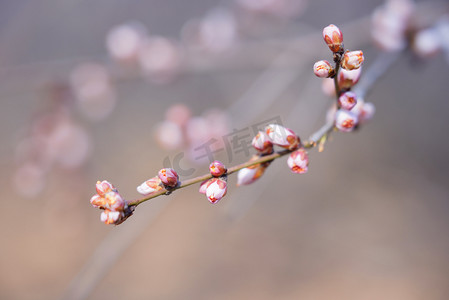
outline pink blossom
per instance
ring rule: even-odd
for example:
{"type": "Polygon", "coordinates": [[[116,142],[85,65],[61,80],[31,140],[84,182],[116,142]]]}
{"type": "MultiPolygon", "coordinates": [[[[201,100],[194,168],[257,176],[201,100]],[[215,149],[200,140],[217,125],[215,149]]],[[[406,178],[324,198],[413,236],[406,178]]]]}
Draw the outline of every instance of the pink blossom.
{"type": "Polygon", "coordinates": [[[265,128],[265,132],[268,136],[271,142],[274,144],[287,149],[292,150],[298,147],[300,142],[299,138],[292,130],[277,124],[270,124],[265,128]]]}
{"type": "Polygon", "coordinates": [[[158,176],[159,177],[163,184],[169,187],[175,187],[178,183],[178,175],[176,171],[174,169],[170,168],[164,168],[159,171],[158,176]]]}
{"type": "Polygon", "coordinates": [[[226,195],[227,189],[227,185],[226,181],[220,178],[212,178],[207,184],[206,191],[206,195],[207,197],[211,203],[216,203],[220,200],[226,195]]]}
{"type": "Polygon", "coordinates": [[[308,167],[309,161],[307,153],[304,149],[300,149],[295,151],[290,154],[287,160],[287,163],[292,172],[299,174],[303,174],[307,172],[308,171],[308,167]]]}

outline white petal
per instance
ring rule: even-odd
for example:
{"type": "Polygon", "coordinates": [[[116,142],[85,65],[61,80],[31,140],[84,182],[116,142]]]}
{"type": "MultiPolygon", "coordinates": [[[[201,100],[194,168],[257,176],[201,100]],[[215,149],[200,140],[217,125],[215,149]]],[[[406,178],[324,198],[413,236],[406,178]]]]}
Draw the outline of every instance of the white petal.
{"type": "Polygon", "coordinates": [[[102,222],[106,222],[108,218],[108,214],[107,213],[103,211],[100,216],[100,219],[102,222]]]}
{"type": "Polygon", "coordinates": [[[253,182],[254,175],[256,174],[257,170],[257,168],[249,169],[251,168],[244,168],[240,170],[237,175],[237,186],[249,184],[253,182]]]}
{"type": "Polygon", "coordinates": [[[143,183],[137,187],[137,191],[141,194],[143,195],[147,195],[155,191],[156,190],[152,188],[147,185],[145,181],[144,183],[143,183]]]}

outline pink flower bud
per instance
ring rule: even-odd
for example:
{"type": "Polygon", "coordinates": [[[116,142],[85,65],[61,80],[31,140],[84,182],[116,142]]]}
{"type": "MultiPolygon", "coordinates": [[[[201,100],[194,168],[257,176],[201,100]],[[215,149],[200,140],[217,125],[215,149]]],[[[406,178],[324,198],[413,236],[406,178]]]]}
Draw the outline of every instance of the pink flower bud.
{"type": "Polygon", "coordinates": [[[118,192],[114,191],[112,191],[105,194],[106,208],[112,211],[123,211],[127,205],[125,201],[118,192]]]}
{"type": "Polygon", "coordinates": [[[106,205],[106,203],[105,198],[102,197],[97,194],[90,199],[90,203],[96,208],[100,208],[104,209],[106,205]]]}
{"type": "Polygon", "coordinates": [[[358,122],[358,117],[354,112],[341,109],[337,111],[335,118],[335,125],[340,131],[345,132],[349,132],[353,130],[357,124],[358,122]]]}
{"type": "Polygon", "coordinates": [[[348,89],[352,87],[359,81],[361,74],[362,68],[357,68],[359,69],[349,70],[341,69],[338,76],[338,83],[341,89],[348,89]]]}
{"type": "Polygon", "coordinates": [[[362,115],[360,118],[361,120],[359,121],[365,121],[369,120],[373,117],[376,112],[376,107],[371,102],[367,102],[363,107],[362,115]]]}
{"type": "Polygon", "coordinates": [[[224,180],[220,178],[213,178],[212,180],[211,178],[207,184],[206,191],[206,195],[209,200],[211,203],[215,203],[222,199],[226,194],[227,190],[227,182],[224,180]]]}
{"type": "Polygon", "coordinates": [[[281,147],[286,148],[290,150],[296,149],[299,145],[300,141],[299,137],[291,130],[280,125],[276,124],[270,124],[265,128],[265,132],[269,138],[272,143],[281,147]]]}
{"type": "MultiPolygon", "coordinates": [[[[250,167],[244,168],[239,171],[237,175],[237,186],[251,184],[263,175],[266,169],[270,164],[272,162],[268,162],[260,164],[254,165],[250,167]]],[[[249,161],[253,161],[259,158],[259,156],[258,155],[254,155],[249,161]]]]}
{"type": "Polygon", "coordinates": [[[333,75],[335,71],[333,67],[331,65],[327,60],[320,60],[315,63],[313,67],[314,73],[317,77],[323,78],[327,78],[333,75]]]}
{"type": "Polygon", "coordinates": [[[140,185],[137,187],[137,191],[141,194],[144,195],[148,195],[154,192],[156,192],[162,190],[162,183],[159,177],[156,176],[144,182],[140,185]]]}
{"type": "Polygon", "coordinates": [[[357,50],[359,51],[348,51],[345,53],[341,64],[342,68],[346,69],[347,70],[351,70],[360,68],[360,67],[364,61],[363,51],[357,50]]]}
{"type": "Polygon", "coordinates": [[[371,103],[365,103],[363,99],[358,99],[357,103],[351,111],[353,113],[358,116],[358,124],[362,124],[371,119],[373,116],[375,112],[375,106],[371,103]]]}
{"type": "Polygon", "coordinates": [[[178,176],[175,170],[170,168],[164,168],[159,171],[158,176],[164,185],[168,186],[169,187],[174,187],[177,185],[178,181],[178,176]]]}
{"type": "Polygon", "coordinates": [[[215,161],[211,163],[209,167],[210,172],[214,177],[218,177],[221,176],[227,172],[227,168],[224,165],[224,164],[219,161],[215,161]]]}
{"type": "Polygon", "coordinates": [[[106,210],[101,213],[100,220],[106,224],[113,224],[117,225],[121,223],[123,218],[124,218],[124,212],[106,210]]]}
{"type": "Polygon", "coordinates": [[[253,147],[262,154],[271,154],[273,151],[273,146],[269,138],[265,132],[261,131],[260,130],[254,138],[253,137],[252,143],[253,147]]]}
{"type": "Polygon", "coordinates": [[[244,168],[240,170],[239,171],[237,175],[237,186],[243,185],[247,185],[252,183],[259,178],[256,176],[257,170],[258,172],[257,168],[244,168]]]}
{"type": "Polygon", "coordinates": [[[287,163],[292,172],[299,174],[303,174],[307,172],[308,171],[308,167],[309,161],[307,153],[304,149],[300,149],[291,153],[288,159],[287,158],[287,163]]]}
{"type": "Polygon", "coordinates": [[[96,186],[96,190],[99,196],[104,197],[105,194],[112,191],[113,190],[115,190],[115,187],[109,182],[105,180],[103,181],[97,181],[96,186]]]}
{"type": "Polygon", "coordinates": [[[363,107],[365,103],[363,98],[358,98],[357,101],[356,105],[350,111],[359,117],[361,115],[363,108],[363,107]]]}
{"type": "Polygon", "coordinates": [[[332,24],[330,24],[330,25],[324,28],[323,31],[323,37],[330,50],[335,53],[343,50],[343,37],[342,33],[338,27],[332,24]]]}
{"type": "Polygon", "coordinates": [[[357,95],[353,92],[348,91],[341,94],[338,100],[339,106],[343,109],[347,110],[351,110],[357,103],[357,95]]]}
{"type": "Polygon", "coordinates": [[[376,109],[373,103],[365,103],[362,108],[361,114],[359,116],[359,123],[364,123],[372,118],[374,114],[376,109]]]}
{"type": "Polygon", "coordinates": [[[199,192],[202,194],[206,194],[206,189],[209,182],[209,180],[207,180],[203,181],[200,185],[199,192]]]}

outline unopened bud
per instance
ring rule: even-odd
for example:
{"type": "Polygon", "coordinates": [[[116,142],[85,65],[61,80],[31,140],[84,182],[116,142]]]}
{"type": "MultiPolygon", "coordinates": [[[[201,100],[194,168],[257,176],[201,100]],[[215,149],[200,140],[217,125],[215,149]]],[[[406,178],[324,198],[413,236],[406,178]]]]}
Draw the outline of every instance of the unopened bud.
{"type": "Polygon", "coordinates": [[[375,112],[375,106],[371,103],[365,103],[363,99],[359,98],[361,99],[358,99],[357,103],[351,111],[353,113],[358,116],[358,124],[362,124],[371,119],[373,116],[375,112]]]}
{"type": "Polygon", "coordinates": [[[292,172],[299,174],[303,174],[307,172],[308,171],[308,167],[309,161],[307,153],[304,149],[300,149],[291,153],[288,159],[287,158],[287,163],[292,172]]]}
{"type": "Polygon", "coordinates": [[[358,117],[354,112],[341,109],[337,111],[335,118],[335,125],[340,131],[345,132],[349,132],[353,130],[357,124],[358,122],[358,117]]]}
{"type": "Polygon", "coordinates": [[[359,123],[364,123],[372,118],[375,113],[376,109],[373,103],[365,103],[362,108],[361,114],[359,116],[359,123]]]}
{"type": "Polygon", "coordinates": [[[360,68],[364,60],[363,52],[359,50],[357,51],[349,51],[345,53],[343,59],[341,63],[342,68],[346,69],[347,70],[352,70],[360,68]]]}
{"type": "Polygon", "coordinates": [[[252,146],[258,151],[262,154],[271,154],[273,151],[273,146],[268,136],[265,132],[261,131],[259,131],[252,141],[252,146]]]}
{"type": "Polygon", "coordinates": [[[96,190],[99,196],[100,195],[102,197],[107,193],[115,189],[115,187],[109,182],[105,180],[101,181],[97,181],[96,186],[96,190]]]}
{"type": "Polygon", "coordinates": [[[327,78],[333,75],[335,72],[334,68],[331,65],[327,60],[320,60],[315,63],[313,67],[314,74],[318,77],[323,78],[327,78]]]}
{"type": "Polygon", "coordinates": [[[342,33],[338,27],[332,24],[330,24],[330,25],[324,28],[323,31],[323,37],[330,50],[335,53],[343,50],[343,37],[342,33]]]}
{"type": "Polygon", "coordinates": [[[209,167],[210,172],[214,177],[218,177],[221,176],[227,172],[227,168],[224,165],[224,164],[219,161],[215,161],[211,163],[209,167]]]}
{"type": "Polygon", "coordinates": [[[299,137],[290,129],[289,129],[277,124],[270,124],[265,128],[265,132],[269,138],[272,143],[281,147],[291,150],[298,148],[300,141],[299,137]]]}
{"type": "Polygon", "coordinates": [[[338,103],[341,108],[347,110],[351,110],[357,103],[357,95],[353,92],[348,91],[341,94],[338,100],[338,103]]]}
{"type": "Polygon", "coordinates": [[[162,183],[159,177],[157,176],[156,176],[144,182],[140,185],[137,187],[137,191],[141,194],[144,195],[148,195],[154,192],[162,190],[162,183]]]}
{"type": "Polygon", "coordinates": [[[164,168],[159,171],[158,176],[164,185],[168,186],[169,187],[174,187],[177,185],[178,181],[178,176],[175,170],[171,168],[164,168]]]}
{"type": "Polygon", "coordinates": [[[341,69],[338,76],[338,82],[340,89],[349,89],[355,85],[359,80],[361,75],[362,68],[361,67],[353,70],[349,70],[341,69]]]}
{"type": "Polygon", "coordinates": [[[227,182],[224,180],[220,178],[213,178],[208,181],[206,189],[206,195],[209,200],[211,203],[215,203],[222,199],[226,194],[227,190],[227,182]]]}
{"type": "MultiPolygon", "coordinates": [[[[263,175],[266,169],[270,164],[270,162],[266,162],[264,163],[258,164],[239,170],[238,174],[237,175],[237,186],[251,184],[263,175]]],[[[250,160],[251,161],[257,160],[259,157],[258,155],[254,155],[250,160]]]]}

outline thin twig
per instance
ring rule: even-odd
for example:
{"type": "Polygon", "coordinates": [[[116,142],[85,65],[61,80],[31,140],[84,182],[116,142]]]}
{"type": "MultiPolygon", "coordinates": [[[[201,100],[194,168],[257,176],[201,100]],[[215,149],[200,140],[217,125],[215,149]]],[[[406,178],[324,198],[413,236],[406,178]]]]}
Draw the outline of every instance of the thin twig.
{"type": "MultiPolygon", "coordinates": [[[[283,150],[285,151],[276,152],[272,154],[263,156],[255,160],[249,161],[235,166],[228,169],[228,175],[236,172],[244,168],[271,161],[286,155],[296,150],[283,150]]],[[[210,173],[190,179],[183,182],[179,185],[171,190],[170,192],[198,183],[200,183],[213,177],[210,173]]],[[[159,196],[167,194],[168,190],[164,189],[148,196],[134,200],[128,202],[128,206],[136,206],[144,202],[159,196]]],[[[313,143],[308,142],[303,146],[306,148],[310,148],[315,147],[313,143]]]]}

